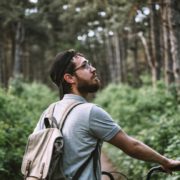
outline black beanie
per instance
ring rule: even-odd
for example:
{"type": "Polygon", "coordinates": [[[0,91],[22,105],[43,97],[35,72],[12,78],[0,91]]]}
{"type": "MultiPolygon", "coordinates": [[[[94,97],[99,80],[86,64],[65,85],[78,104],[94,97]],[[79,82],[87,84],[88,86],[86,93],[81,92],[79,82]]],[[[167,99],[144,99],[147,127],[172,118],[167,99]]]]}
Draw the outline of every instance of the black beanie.
{"type": "Polygon", "coordinates": [[[63,91],[62,82],[62,77],[64,72],[70,61],[77,52],[76,51],[70,52],[68,50],[66,51],[65,51],[58,53],[52,62],[50,68],[50,76],[53,82],[59,87],[60,99],[62,99],[64,95],[63,91]]]}

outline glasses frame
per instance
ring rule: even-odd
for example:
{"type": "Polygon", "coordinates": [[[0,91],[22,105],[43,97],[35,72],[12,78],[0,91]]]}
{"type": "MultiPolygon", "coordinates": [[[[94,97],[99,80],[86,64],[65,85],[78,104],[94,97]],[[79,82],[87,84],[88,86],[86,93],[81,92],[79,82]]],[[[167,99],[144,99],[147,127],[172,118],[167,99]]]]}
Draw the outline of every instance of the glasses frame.
{"type": "Polygon", "coordinates": [[[88,69],[91,65],[91,63],[87,62],[81,66],[77,68],[72,72],[74,72],[81,68],[86,66],[88,63],[88,69]]]}

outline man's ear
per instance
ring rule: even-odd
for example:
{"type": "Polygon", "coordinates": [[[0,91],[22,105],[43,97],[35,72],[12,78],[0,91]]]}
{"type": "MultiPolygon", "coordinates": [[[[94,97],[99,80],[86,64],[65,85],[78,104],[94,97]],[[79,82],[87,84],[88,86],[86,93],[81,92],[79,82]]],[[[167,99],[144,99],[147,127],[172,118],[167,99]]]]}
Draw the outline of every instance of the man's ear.
{"type": "Polygon", "coordinates": [[[69,83],[73,84],[75,81],[74,82],[74,77],[70,74],[65,74],[64,77],[65,80],[69,83]]]}

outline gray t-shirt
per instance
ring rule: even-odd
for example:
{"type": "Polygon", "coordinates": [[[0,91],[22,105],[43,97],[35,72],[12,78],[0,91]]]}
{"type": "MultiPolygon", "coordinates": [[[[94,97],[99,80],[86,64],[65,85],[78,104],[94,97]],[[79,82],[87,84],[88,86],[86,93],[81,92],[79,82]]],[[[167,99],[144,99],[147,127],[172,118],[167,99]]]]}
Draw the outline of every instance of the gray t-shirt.
{"type": "MultiPolygon", "coordinates": [[[[80,96],[72,94],[66,94],[62,100],[57,102],[55,108],[53,116],[55,117],[58,123],[61,117],[63,112],[68,105],[74,101],[81,101],[85,104],[81,104],[72,109],[72,110],[68,115],[65,121],[62,131],[63,136],[64,140],[63,161],[63,169],[66,176],[70,179],[74,176],[76,172],[89,157],[92,151],[95,149],[98,139],[100,140],[98,150],[99,154],[98,158],[98,162],[96,174],[98,179],[99,180],[101,179],[101,167],[100,160],[101,148],[104,141],[108,141],[111,139],[119,132],[120,128],[112,119],[108,113],[98,106],[92,103],[88,103],[85,99],[80,96]]],[[[92,159],[78,180],[95,180],[93,169],[93,159],[92,159]]],[[[35,132],[45,128],[44,119],[47,109],[42,115],[34,131],[35,132]]]]}

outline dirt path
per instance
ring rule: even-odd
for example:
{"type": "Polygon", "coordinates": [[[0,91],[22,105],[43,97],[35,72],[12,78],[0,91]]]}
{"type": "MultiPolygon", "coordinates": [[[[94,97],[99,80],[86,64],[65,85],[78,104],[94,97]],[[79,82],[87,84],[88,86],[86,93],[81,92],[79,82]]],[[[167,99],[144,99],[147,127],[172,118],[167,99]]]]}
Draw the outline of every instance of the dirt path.
{"type": "MultiPolygon", "coordinates": [[[[103,170],[106,171],[117,171],[115,167],[113,167],[112,163],[108,160],[107,155],[106,156],[105,152],[102,151],[101,154],[101,168],[103,172],[103,170]]],[[[103,175],[102,178],[102,180],[109,180],[109,177],[105,175],[103,175]]],[[[113,174],[113,175],[115,179],[116,180],[120,180],[117,175],[113,174]]]]}

